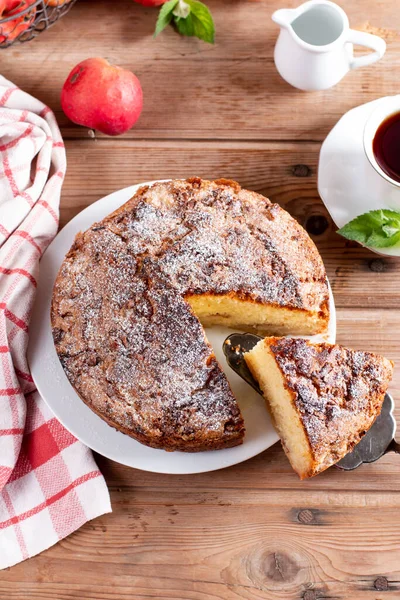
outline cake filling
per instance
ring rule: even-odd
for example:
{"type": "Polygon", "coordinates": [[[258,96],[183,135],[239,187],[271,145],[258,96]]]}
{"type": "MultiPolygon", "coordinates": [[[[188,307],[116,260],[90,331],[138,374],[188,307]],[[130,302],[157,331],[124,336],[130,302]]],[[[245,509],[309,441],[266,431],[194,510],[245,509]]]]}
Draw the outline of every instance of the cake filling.
{"type": "Polygon", "coordinates": [[[245,360],[258,383],[267,401],[273,422],[281,438],[283,447],[294,469],[302,479],[313,476],[334,464],[352,450],[370,428],[381,410],[385,394],[393,372],[393,363],[384,357],[368,352],[355,351],[335,344],[313,344],[305,339],[270,337],[260,341],[251,351],[245,354],[245,360]]]}
{"type": "Polygon", "coordinates": [[[261,340],[246,356],[246,361],[254,377],[257,381],[267,402],[272,421],[281,439],[282,444],[294,470],[300,475],[309,471],[312,465],[310,458],[310,446],[301,423],[300,418],[293,401],[293,394],[285,385],[285,380],[269,347],[261,340]]]}

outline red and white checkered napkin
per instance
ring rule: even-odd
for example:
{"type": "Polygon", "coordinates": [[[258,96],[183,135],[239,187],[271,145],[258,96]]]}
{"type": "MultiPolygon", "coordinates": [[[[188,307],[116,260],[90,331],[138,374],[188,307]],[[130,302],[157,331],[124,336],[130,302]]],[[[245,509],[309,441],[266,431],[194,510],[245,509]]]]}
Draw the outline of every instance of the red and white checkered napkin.
{"type": "Polygon", "coordinates": [[[55,118],[50,109],[0,76],[0,568],[5,568],[36,554],[49,547],[78,528],[88,520],[111,510],[108,490],[89,450],[64,429],[35,390],[26,359],[30,313],[34,300],[40,257],[57,232],[60,194],[66,167],[65,149],[55,118]]]}

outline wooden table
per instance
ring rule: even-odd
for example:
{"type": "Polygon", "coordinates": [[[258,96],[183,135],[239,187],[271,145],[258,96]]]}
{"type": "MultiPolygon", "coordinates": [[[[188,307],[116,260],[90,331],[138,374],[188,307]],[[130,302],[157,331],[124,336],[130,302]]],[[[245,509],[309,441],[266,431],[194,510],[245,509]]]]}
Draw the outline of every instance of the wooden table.
{"type": "MultiPolygon", "coordinates": [[[[381,258],[339,237],[317,193],[316,174],[320,143],[343,112],[363,102],[400,91],[400,16],[398,0],[341,0],[353,27],[379,32],[388,42],[387,56],[375,66],[350,73],[333,91],[304,94],[286,85],[275,71],[272,55],[277,31],[269,16],[278,5],[296,6],[296,0],[208,0],[217,25],[217,41],[214,47],[193,39],[183,39],[169,29],[154,41],[152,36],[157,13],[127,0],[80,0],[69,15],[35,41],[1,52],[1,72],[55,109],[66,142],[68,166],[61,207],[62,225],[90,203],[115,190],[142,181],[198,175],[205,178],[229,177],[281,204],[308,229],[323,256],[334,293],[338,319],[338,341],[349,346],[381,352],[398,363],[391,389],[395,398],[400,398],[400,260],[381,258]],[[144,112],[137,127],[121,138],[90,137],[87,130],[69,123],[60,110],[59,94],[63,82],[73,65],[90,56],[103,56],[139,75],[144,89],[144,112]]],[[[92,522],[41,555],[0,573],[0,599],[26,600],[117,599],[219,600],[304,599],[389,600],[400,599],[400,458],[389,455],[376,463],[345,474],[333,468],[311,481],[299,482],[278,444],[255,459],[222,471],[194,476],[166,476],[137,471],[98,457],[98,462],[109,484],[114,512],[92,522]]]]}

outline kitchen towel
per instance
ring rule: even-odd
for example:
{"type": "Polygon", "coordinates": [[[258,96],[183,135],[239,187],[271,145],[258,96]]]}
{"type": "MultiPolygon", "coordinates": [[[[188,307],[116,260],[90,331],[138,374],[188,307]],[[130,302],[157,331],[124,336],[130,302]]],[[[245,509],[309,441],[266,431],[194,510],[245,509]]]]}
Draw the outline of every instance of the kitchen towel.
{"type": "Polygon", "coordinates": [[[0,76],[0,568],[9,567],[46,549],[74,531],[87,521],[111,510],[109,495],[105,482],[93,459],[91,451],[74,438],[55,418],[35,388],[26,359],[30,318],[39,272],[39,260],[58,230],[60,194],[66,168],[65,148],[53,113],[48,107],[0,76]]]}

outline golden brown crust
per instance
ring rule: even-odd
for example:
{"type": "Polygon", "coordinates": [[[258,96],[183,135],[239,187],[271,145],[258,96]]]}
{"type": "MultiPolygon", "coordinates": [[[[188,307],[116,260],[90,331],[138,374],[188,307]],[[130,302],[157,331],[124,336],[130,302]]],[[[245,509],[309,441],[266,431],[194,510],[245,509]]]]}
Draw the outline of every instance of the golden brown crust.
{"type": "Polygon", "coordinates": [[[217,439],[210,436],[202,436],[196,440],[192,440],[189,445],[185,439],[178,437],[172,437],[165,436],[161,445],[158,436],[154,437],[148,433],[145,435],[139,431],[120,424],[117,427],[114,420],[104,415],[104,412],[91,404],[89,399],[84,397],[78,393],[82,401],[94,412],[113,428],[135,439],[139,442],[147,446],[168,451],[198,452],[212,450],[217,450],[227,448],[234,447],[243,443],[244,428],[237,427],[235,435],[221,439],[217,439]]]}
{"type": "Polygon", "coordinates": [[[60,270],[54,289],[51,317],[56,348],[68,377],[85,402],[111,425],[152,447],[193,451],[232,446],[241,442],[244,434],[243,418],[198,321],[183,298],[188,295],[205,294],[234,294],[252,301],[302,310],[305,315],[319,315],[321,331],[328,322],[328,289],[324,267],[315,247],[303,229],[283,210],[258,194],[242,190],[238,183],[225,180],[209,182],[193,178],[186,181],[174,181],[141,188],[131,200],[105,219],[77,237],[60,270]]]}
{"type": "Polygon", "coordinates": [[[383,357],[369,352],[351,350],[338,345],[324,344],[312,344],[305,339],[283,338],[266,338],[265,343],[273,353],[302,424],[309,445],[312,465],[308,473],[302,473],[302,478],[310,477],[334,464],[352,450],[370,428],[381,411],[383,400],[393,373],[393,362],[383,357]]]}

